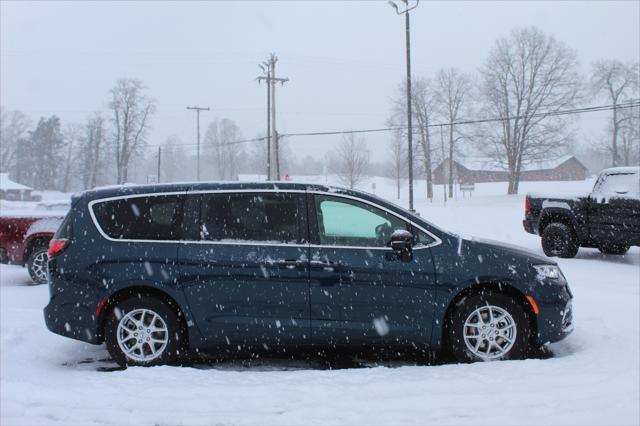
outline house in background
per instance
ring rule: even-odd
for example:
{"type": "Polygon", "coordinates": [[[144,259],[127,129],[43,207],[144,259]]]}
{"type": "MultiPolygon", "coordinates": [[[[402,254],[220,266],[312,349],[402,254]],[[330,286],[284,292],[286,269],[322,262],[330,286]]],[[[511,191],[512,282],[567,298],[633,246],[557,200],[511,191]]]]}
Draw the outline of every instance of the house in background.
{"type": "MultiPolygon", "coordinates": [[[[536,162],[522,167],[520,181],[568,181],[585,180],[588,176],[588,169],[578,160],[573,156],[568,155],[554,160],[536,162]]],[[[490,158],[461,158],[453,161],[454,182],[464,184],[490,182],[508,182],[508,170],[490,158]]],[[[433,174],[433,183],[438,184],[448,183],[448,158],[435,168],[433,174]]]]}
{"type": "Polygon", "coordinates": [[[34,199],[31,194],[33,189],[24,185],[15,182],[9,179],[8,173],[0,173],[0,199],[8,200],[13,201],[33,201],[34,199]]]}

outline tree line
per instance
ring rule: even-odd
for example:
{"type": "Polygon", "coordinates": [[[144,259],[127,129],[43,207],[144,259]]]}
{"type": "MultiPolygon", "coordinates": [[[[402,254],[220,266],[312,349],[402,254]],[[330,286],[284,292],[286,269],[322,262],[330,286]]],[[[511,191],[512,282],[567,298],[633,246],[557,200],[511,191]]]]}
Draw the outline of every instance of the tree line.
{"type": "MultiPolygon", "coordinates": [[[[454,176],[454,161],[467,155],[483,156],[507,171],[509,176],[507,193],[518,193],[521,171],[528,165],[578,149],[578,134],[572,126],[574,116],[555,114],[589,102],[614,105],[611,118],[603,136],[595,139],[594,150],[607,155],[610,166],[640,165],[640,109],[617,107],[640,97],[640,68],[638,63],[625,63],[618,60],[603,60],[592,64],[589,76],[580,76],[576,52],[564,43],[534,27],[517,29],[496,41],[485,62],[474,75],[454,68],[443,69],[430,76],[417,76],[412,83],[412,114],[414,123],[415,163],[427,183],[427,198],[433,198],[433,168],[444,161],[449,195],[453,196],[454,176]],[[456,123],[475,120],[475,124],[432,126],[436,123],[456,123]]],[[[388,149],[390,175],[395,178],[399,193],[407,162],[406,131],[396,131],[391,134],[388,149]]],[[[406,126],[406,86],[401,85],[393,102],[388,124],[397,127],[406,126]]]]}
{"type": "MultiPolygon", "coordinates": [[[[508,193],[517,193],[522,169],[528,165],[575,149],[577,136],[571,116],[552,114],[591,102],[618,105],[640,98],[640,69],[638,64],[606,59],[592,64],[589,78],[579,75],[576,51],[562,42],[536,28],[521,28],[496,41],[483,64],[474,75],[454,68],[442,69],[429,76],[414,76],[412,84],[412,106],[414,141],[414,168],[427,184],[426,198],[433,198],[433,171],[437,165],[444,162],[450,197],[454,189],[454,161],[468,155],[483,155],[509,172],[508,193]],[[475,124],[447,124],[473,120],[475,124]]],[[[42,117],[34,124],[26,114],[2,108],[0,112],[0,171],[9,173],[14,180],[38,189],[69,191],[131,181],[144,182],[151,176],[163,181],[193,180],[196,149],[192,144],[184,144],[178,135],[169,135],[162,145],[150,145],[148,138],[157,104],[142,81],[123,77],[107,92],[103,109],[98,109],[81,123],[62,123],[58,116],[42,117]]],[[[361,187],[369,174],[384,174],[395,179],[398,194],[407,169],[406,90],[401,84],[392,102],[387,124],[390,129],[386,164],[371,163],[365,136],[351,133],[343,135],[335,148],[322,158],[296,157],[285,136],[280,143],[281,168],[291,173],[306,175],[329,173],[336,175],[341,183],[352,188],[361,187]]],[[[245,138],[238,124],[230,118],[213,118],[205,128],[201,152],[203,179],[234,180],[240,173],[265,175],[267,154],[265,142],[237,143],[245,138]]],[[[602,137],[594,140],[592,150],[608,157],[610,166],[640,164],[640,108],[615,107],[602,137]]]]}

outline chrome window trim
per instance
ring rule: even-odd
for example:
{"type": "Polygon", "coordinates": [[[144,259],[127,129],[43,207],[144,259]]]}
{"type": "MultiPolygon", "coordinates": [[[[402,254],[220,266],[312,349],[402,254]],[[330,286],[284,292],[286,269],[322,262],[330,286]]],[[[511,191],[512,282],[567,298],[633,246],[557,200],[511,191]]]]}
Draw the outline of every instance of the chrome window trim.
{"type": "Polygon", "coordinates": [[[196,194],[241,193],[253,192],[258,193],[302,193],[317,194],[335,197],[351,199],[377,208],[395,216],[414,227],[422,231],[434,239],[434,243],[413,248],[417,250],[434,247],[441,244],[442,240],[413,221],[387,208],[356,196],[328,191],[288,189],[221,189],[216,190],[176,191],[132,194],[96,199],[88,203],[89,214],[95,227],[103,238],[113,242],[136,243],[162,243],[185,244],[232,245],[269,246],[324,248],[370,250],[388,250],[388,247],[366,246],[344,246],[332,245],[276,243],[240,240],[236,242],[220,241],[178,240],[155,240],[133,239],[119,239],[111,237],[104,232],[97,219],[93,207],[99,203],[123,199],[157,196],[185,195],[196,194]]]}

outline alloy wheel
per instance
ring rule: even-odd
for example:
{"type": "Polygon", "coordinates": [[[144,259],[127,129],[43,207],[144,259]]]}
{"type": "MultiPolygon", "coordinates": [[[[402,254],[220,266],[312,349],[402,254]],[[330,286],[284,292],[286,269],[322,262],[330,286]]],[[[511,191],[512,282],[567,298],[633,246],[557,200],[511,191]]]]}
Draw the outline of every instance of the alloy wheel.
{"type": "Polygon", "coordinates": [[[517,328],[516,323],[511,314],[504,309],[497,306],[488,305],[480,307],[472,312],[467,318],[464,324],[463,335],[467,349],[474,355],[484,360],[489,360],[501,358],[509,352],[515,343],[517,334],[517,328]]]}
{"type": "Polygon", "coordinates": [[[127,357],[133,360],[141,362],[148,362],[160,357],[168,345],[168,328],[163,318],[155,312],[149,309],[135,309],[125,314],[119,321],[117,331],[117,342],[120,349],[127,357]]]}

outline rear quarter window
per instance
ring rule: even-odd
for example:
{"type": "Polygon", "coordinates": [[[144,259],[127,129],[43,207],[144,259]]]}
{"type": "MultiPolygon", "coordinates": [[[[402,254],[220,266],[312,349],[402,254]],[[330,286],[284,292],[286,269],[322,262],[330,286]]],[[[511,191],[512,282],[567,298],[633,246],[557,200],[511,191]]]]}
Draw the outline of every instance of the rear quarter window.
{"type": "Polygon", "coordinates": [[[149,196],[128,198],[97,202],[92,207],[96,223],[106,235],[115,239],[140,240],[180,240],[180,220],[184,196],[176,195],[162,195],[160,196],[149,196]]]}
{"type": "Polygon", "coordinates": [[[53,237],[55,239],[71,239],[73,236],[73,208],[67,214],[60,225],[53,237]]]}

